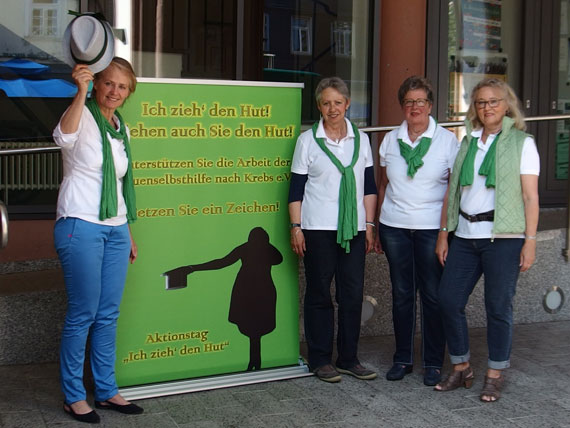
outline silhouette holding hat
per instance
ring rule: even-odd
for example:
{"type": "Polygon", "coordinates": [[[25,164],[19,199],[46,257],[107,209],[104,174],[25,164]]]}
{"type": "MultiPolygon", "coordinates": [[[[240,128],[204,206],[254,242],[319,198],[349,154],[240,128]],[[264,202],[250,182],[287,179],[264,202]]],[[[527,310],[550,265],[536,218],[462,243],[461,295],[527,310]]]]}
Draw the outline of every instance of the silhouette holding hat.
{"type": "Polygon", "coordinates": [[[186,287],[186,276],[194,271],[217,270],[227,267],[241,260],[242,265],[236,277],[232,292],[228,321],[237,325],[240,332],[250,339],[250,360],[246,371],[257,370],[261,368],[261,337],[273,331],[276,326],[276,290],[271,274],[272,266],[280,264],[284,258],[279,250],[269,242],[269,235],[262,227],[254,227],[249,234],[248,241],[236,247],[224,257],[200,264],[184,266],[162,273],[167,277],[167,289],[173,289],[186,287]]]}

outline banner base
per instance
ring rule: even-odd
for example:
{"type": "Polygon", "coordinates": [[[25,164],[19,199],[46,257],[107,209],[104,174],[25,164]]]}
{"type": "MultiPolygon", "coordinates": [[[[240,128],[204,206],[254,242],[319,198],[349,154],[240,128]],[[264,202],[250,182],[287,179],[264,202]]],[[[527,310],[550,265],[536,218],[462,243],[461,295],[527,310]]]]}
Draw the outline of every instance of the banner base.
{"type": "Polygon", "coordinates": [[[129,387],[120,388],[119,392],[126,400],[135,400],[155,397],[172,395],[244,385],[296,378],[301,377],[312,376],[308,366],[299,358],[299,364],[294,366],[274,368],[257,371],[245,372],[194,379],[129,387]]]}

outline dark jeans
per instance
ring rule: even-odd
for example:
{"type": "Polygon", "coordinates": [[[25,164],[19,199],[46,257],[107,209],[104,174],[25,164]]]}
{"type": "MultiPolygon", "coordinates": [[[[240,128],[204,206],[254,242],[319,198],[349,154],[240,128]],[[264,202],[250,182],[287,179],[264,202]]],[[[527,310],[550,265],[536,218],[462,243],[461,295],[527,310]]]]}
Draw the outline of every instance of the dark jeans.
{"type": "Polygon", "coordinates": [[[336,365],[342,368],[350,368],[359,363],[357,351],[360,329],[362,307],[365,260],[365,232],[359,232],[350,243],[351,252],[347,254],[336,241],[337,231],[303,230],[306,244],[306,250],[304,258],[306,285],[304,304],[304,313],[305,335],[308,347],[309,364],[312,370],[331,363],[332,357],[334,330],[334,308],[331,297],[331,284],[334,276],[336,287],[336,301],[338,305],[338,321],[337,344],[338,354],[336,365]]]}
{"type": "Polygon", "coordinates": [[[513,314],[512,301],[514,297],[519,273],[520,254],[524,240],[516,238],[512,239],[464,239],[455,237],[450,248],[440,286],[439,296],[451,363],[456,365],[470,360],[468,329],[465,310],[468,299],[481,275],[484,274],[485,305],[487,317],[488,368],[501,370],[509,367],[512,338],[513,314]]]}
{"type": "Polygon", "coordinates": [[[381,243],[389,264],[392,287],[393,307],[393,320],[396,348],[393,359],[394,363],[409,365],[413,365],[414,349],[414,339],[416,323],[416,297],[418,288],[420,294],[423,367],[441,368],[443,363],[445,351],[445,340],[441,316],[438,301],[438,291],[442,268],[435,253],[435,249],[439,230],[416,230],[390,227],[380,223],[379,232],[381,243]]]}

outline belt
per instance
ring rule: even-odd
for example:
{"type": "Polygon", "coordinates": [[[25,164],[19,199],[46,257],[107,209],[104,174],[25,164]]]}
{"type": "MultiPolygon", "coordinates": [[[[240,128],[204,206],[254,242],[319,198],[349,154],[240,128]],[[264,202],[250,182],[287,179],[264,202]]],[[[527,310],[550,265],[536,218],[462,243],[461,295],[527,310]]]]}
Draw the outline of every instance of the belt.
{"type": "Polygon", "coordinates": [[[494,210],[482,213],[471,215],[467,214],[461,210],[459,212],[461,216],[468,220],[470,222],[490,221],[494,221],[494,210]]]}

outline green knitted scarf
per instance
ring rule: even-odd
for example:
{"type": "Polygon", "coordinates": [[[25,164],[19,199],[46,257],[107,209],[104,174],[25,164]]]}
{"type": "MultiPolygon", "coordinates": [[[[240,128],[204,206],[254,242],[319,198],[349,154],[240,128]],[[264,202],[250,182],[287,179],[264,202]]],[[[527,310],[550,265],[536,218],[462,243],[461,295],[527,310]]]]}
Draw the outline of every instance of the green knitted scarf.
{"type": "MultiPolygon", "coordinates": [[[[495,138],[486,154],[482,164],[479,169],[478,174],[487,177],[485,182],[486,188],[495,187],[496,179],[495,161],[496,159],[496,145],[499,139],[501,132],[495,138]]],[[[460,172],[460,186],[468,186],[473,184],[474,176],[474,166],[477,149],[477,145],[478,137],[472,137],[469,147],[460,172]]]]}
{"type": "Polygon", "coordinates": [[[95,99],[89,99],[86,103],[87,108],[90,110],[100,131],[102,139],[103,160],[102,171],[103,175],[102,182],[101,197],[99,219],[103,220],[117,216],[118,206],[118,201],[116,179],[116,174],[111,147],[108,137],[108,134],[112,137],[123,141],[128,160],[128,168],[123,180],[123,195],[127,209],[127,219],[130,224],[136,220],[136,202],[133,179],[132,166],[132,160],[128,136],[124,122],[120,114],[116,110],[114,114],[118,117],[120,124],[120,129],[116,130],[102,114],[100,109],[95,99]]]}
{"type": "Polygon", "coordinates": [[[339,205],[337,235],[337,242],[348,254],[350,251],[350,241],[358,232],[358,218],[356,192],[356,183],[353,168],[357,161],[359,156],[360,146],[360,137],[358,128],[351,122],[355,137],[354,140],[354,150],[351,162],[347,167],[343,166],[336,156],[326,146],[325,139],[321,138],[317,138],[316,134],[318,127],[318,122],[312,126],[313,136],[318,145],[325,153],[341,173],[341,181],[339,191],[339,205]]]}

